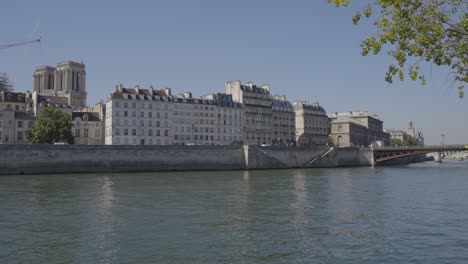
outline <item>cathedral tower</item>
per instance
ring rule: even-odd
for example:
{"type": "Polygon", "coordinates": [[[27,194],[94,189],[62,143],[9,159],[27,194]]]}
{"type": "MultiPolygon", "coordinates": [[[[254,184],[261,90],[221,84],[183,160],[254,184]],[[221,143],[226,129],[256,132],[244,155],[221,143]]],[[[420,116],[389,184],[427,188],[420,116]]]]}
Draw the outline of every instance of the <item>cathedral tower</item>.
{"type": "Polygon", "coordinates": [[[36,68],[33,77],[33,91],[42,96],[50,96],[67,97],[69,102],[72,107],[85,107],[87,95],[86,88],[86,73],[84,64],[70,61],[66,61],[57,64],[56,68],[48,66],[43,66],[36,68]]]}
{"type": "Polygon", "coordinates": [[[78,63],[70,61],[68,61],[57,64],[55,75],[56,82],[55,83],[55,90],[58,96],[65,96],[67,95],[71,97],[71,105],[74,107],[85,107],[87,94],[86,89],[86,76],[85,65],[82,63],[78,63]]]}

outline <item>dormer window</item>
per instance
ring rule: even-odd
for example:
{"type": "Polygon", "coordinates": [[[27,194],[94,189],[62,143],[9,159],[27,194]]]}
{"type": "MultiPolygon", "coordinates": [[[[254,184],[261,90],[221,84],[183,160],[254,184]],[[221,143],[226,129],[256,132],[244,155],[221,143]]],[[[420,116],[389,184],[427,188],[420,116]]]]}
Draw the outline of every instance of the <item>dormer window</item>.
{"type": "Polygon", "coordinates": [[[85,121],[88,121],[88,114],[85,114],[83,117],[84,122],[85,121]]]}

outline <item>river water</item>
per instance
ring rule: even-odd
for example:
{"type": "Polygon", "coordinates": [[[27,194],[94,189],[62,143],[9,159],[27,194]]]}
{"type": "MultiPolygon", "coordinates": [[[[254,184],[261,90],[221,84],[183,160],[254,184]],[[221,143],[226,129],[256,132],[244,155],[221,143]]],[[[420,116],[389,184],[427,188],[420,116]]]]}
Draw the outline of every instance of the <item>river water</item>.
{"type": "Polygon", "coordinates": [[[468,163],[425,163],[406,166],[252,171],[95,174],[0,176],[0,263],[438,263],[468,263],[468,163]]]}

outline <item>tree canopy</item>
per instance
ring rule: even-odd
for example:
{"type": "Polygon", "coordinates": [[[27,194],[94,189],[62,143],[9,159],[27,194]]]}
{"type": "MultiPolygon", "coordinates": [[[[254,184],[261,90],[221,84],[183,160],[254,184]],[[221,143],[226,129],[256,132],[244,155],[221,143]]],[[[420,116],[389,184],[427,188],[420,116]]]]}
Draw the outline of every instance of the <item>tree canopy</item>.
{"type": "MultiPolygon", "coordinates": [[[[376,55],[381,51],[382,47],[389,43],[392,48],[387,53],[394,58],[394,63],[390,64],[385,79],[388,83],[392,83],[395,76],[402,80],[407,76],[412,80],[419,80],[424,86],[426,82],[425,75],[421,69],[420,62],[425,61],[434,65],[449,67],[448,73],[451,80],[451,86],[457,85],[461,99],[464,95],[464,87],[468,81],[468,0],[369,0],[370,4],[356,12],[352,20],[354,24],[358,24],[362,17],[375,19],[374,24],[378,31],[362,41],[362,55],[366,56],[370,53],[376,55]]],[[[326,0],[336,6],[347,6],[351,0],[326,0]]],[[[361,5],[361,1],[356,1],[361,5]]]]}
{"type": "Polygon", "coordinates": [[[3,73],[0,72],[0,93],[1,91],[8,92],[6,91],[11,91],[13,90],[13,86],[9,80],[7,74],[3,73]]]}
{"type": "Polygon", "coordinates": [[[29,143],[36,144],[52,144],[56,142],[62,141],[66,141],[70,144],[74,144],[74,139],[71,131],[72,127],[71,116],[53,107],[46,107],[42,112],[35,125],[31,128],[26,131],[26,135],[29,143]]]}
{"type": "Polygon", "coordinates": [[[403,146],[404,144],[400,139],[392,138],[390,140],[390,145],[393,146],[403,146]]]}

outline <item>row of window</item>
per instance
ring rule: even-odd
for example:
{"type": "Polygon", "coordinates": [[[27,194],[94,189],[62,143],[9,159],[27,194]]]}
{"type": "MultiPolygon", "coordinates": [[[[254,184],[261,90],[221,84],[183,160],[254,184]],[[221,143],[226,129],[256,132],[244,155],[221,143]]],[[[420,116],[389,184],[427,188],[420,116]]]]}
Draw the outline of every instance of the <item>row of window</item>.
{"type": "MultiPolygon", "coordinates": [[[[205,133],[215,133],[215,128],[211,127],[186,127],[180,126],[182,127],[175,126],[174,129],[175,132],[179,132],[179,129],[181,133],[188,132],[202,132],[202,134],[205,130],[205,133]]],[[[240,128],[229,128],[223,127],[222,131],[220,127],[217,128],[217,133],[231,133],[229,134],[236,133],[240,133],[240,128]]]]}
{"type": "MultiPolygon", "coordinates": [[[[19,141],[25,140],[24,132],[22,131],[17,131],[16,138],[19,141]]],[[[0,143],[3,139],[3,134],[1,130],[0,131],[0,143]]],[[[7,134],[5,137],[5,143],[8,143],[9,142],[9,138],[7,134]]]]}
{"type": "MultiPolygon", "coordinates": [[[[24,126],[24,121],[18,121],[16,122],[17,128],[23,128],[24,126]]],[[[34,126],[34,121],[30,121],[27,123],[28,127],[29,128],[30,128],[34,126]]],[[[3,125],[3,120],[0,120],[0,127],[4,126],[3,125]]],[[[8,120],[8,124],[10,125],[12,124],[12,120],[8,120]]]]}
{"type": "MultiPolygon", "coordinates": [[[[158,121],[152,122],[154,121],[150,120],[146,123],[148,127],[153,127],[153,125],[154,123],[155,127],[169,127],[169,123],[168,121],[160,122],[162,121],[158,121]]],[[[114,125],[119,126],[124,125],[122,126],[127,126],[129,125],[129,121],[128,119],[124,119],[123,121],[120,119],[113,119],[115,120],[114,125]]],[[[130,120],[133,122],[131,122],[133,126],[137,126],[137,120],[130,120]]],[[[145,121],[143,120],[140,121],[140,126],[145,126],[145,121]]]]}
{"type": "MultiPolygon", "coordinates": [[[[82,129],[75,129],[75,137],[79,137],[77,138],[84,136],[82,137],[87,138],[89,135],[89,130],[88,128],[84,128],[82,129]],[[83,133],[80,132],[83,131],[83,133]]],[[[94,137],[96,138],[100,138],[100,130],[98,129],[94,129],[95,133],[94,137]]]]}
{"type": "MultiPolygon", "coordinates": [[[[114,131],[115,131],[115,135],[121,135],[121,131],[122,131],[124,136],[132,135],[133,136],[137,136],[137,130],[136,128],[130,129],[124,128],[126,129],[115,128],[114,131]]],[[[164,135],[165,137],[169,136],[169,130],[155,130],[155,134],[154,134],[152,129],[149,129],[148,132],[148,136],[160,136],[164,135]]],[[[108,134],[105,136],[109,136],[111,135],[110,132],[112,130],[108,129],[106,134],[108,134]]],[[[144,134],[144,129],[143,132],[144,134]]]]}
{"type": "MultiPolygon", "coordinates": [[[[168,113],[167,112],[165,113],[156,112],[154,116],[153,113],[154,112],[148,112],[146,117],[145,115],[145,112],[140,112],[140,118],[145,118],[145,117],[149,118],[153,118],[153,116],[156,118],[161,118],[168,119],[169,117],[168,113]]],[[[131,115],[131,117],[137,117],[137,112],[135,111],[130,111],[130,112],[125,110],[125,111],[122,112],[122,116],[124,117],[130,117],[130,113],[131,115]]],[[[121,114],[120,110],[115,111],[115,116],[120,118],[121,114]]],[[[107,115],[109,116],[107,117],[113,117],[111,116],[107,115]]]]}
{"type": "MultiPolygon", "coordinates": [[[[169,108],[167,103],[157,104],[150,103],[146,104],[145,103],[141,103],[140,106],[140,108],[145,109],[145,108],[149,109],[153,109],[153,105],[155,105],[155,109],[160,109],[160,105],[162,106],[161,109],[165,109],[167,110],[169,108]]],[[[136,109],[137,107],[137,103],[135,102],[130,103],[128,102],[123,102],[123,108],[129,108],[130,105],[132,107],[130,108],[136,109]]],[[[119,101],[115,101],[115,107],[117,108],[121,107],[121,103],[119,101]]]]}
{"type": "Polygon", "coordinates": [[[238,137],[236,136],[224,136],[222,137],[219,135],[215,137],[216,136],[210,135],[199,135],[179,134],[175,134],[174,136],[174,140],[192,140],[192,138],[196,141],[200,140],[201,141],[214,141],[216,137],[216,140],[218,141],[222,141],[220,140],[232,142],[233,141],[238,141],[238,137]]]}
{"type": "MultiPolygon", "coordinates": [[[[123,138],[123,140],[120,139],[122,138],[115,138],[113,144],[118,144],[116,145],[123,144],[131,144],[135,145],[137,144],[137,140],[136,138],[132,138],[131,140],[128,138],[123,138]]],[[[151,137],[148,141],[148,144],[151,145],[169,145],[170,143],[171,142],[167,139],[160,139],[158,138],[154,140],[151,137]]],[[[146,142],[145,139],[141,139],[140,142],[140,144],[145,145],[146,142]]]]}

